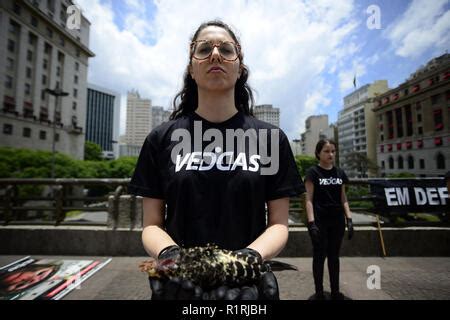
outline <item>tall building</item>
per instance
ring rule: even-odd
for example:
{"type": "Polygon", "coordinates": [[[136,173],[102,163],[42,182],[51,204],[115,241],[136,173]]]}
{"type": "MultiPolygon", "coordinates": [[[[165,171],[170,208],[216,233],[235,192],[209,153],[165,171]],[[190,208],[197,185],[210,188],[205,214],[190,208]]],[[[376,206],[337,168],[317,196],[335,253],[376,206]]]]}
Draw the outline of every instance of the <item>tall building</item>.
{"type": "Polygon", "coordinates": [[[377,122],[378,132],[376,140],[378,164],[383,176],[391,173],[408,172],[422,177],[427,176],[443,176],[450,168],[450,54],[445,54],[431,60],[424,66],[411,75],[405,82],[377,97],[374,108],[377,122]]]}
{"type": "Polygon", "coordinates": [[[117,93],[107,89],[92,84],[88,84],[87,106],[86,129],[86,140],[99,144],[102,147],[103,157],[108,159],[117,158],[119,153],[118,146],[120,106],[120,95],[117,93]]]}
{"type": "Polygon", "coordinates": [[[253,111],[254,116],[258,119],[269,123],[278,127],[280,126],[280,110],[279,108],[275,108],[271,105],[270,104],[266,104],[264,105],[260,105],[254,106],[253,111]]]}
{"type": "Polygon", "coordinates": [[[349,177],[364,177],[377,175],[377,171],[373,169],[369,170],[369,166],[359,161],[355,163],[356,156],[361,156],[376,165],[376,138],[375,115],[372,110],[373,106],[374,97],[378,96],[388,90],[388,85],[387,80],[378,80],[373,83],[365,85],[344,97],[344,106],[338,115],[338,123],[339,163],[341,168],[344,169],[349,177]]]}
{"type": "Polygon", "coordinates": [[[320,134],[325,130],[327,130],[328,126],[328,115],[314,115],[307,118],[305,122],[305,131],[301,135],[302,153],[306,155],[313,156],[315,155],[315,149],[316,145],[320,138],[320,134]]]}
{"type": "Polygon", "coordinates": [[[138,155],[145,139],[152,129],[152,108],[150,99],[142,99],[137,91],[133,90],[127,93],[127,117],[126,122],[125,145],[120,146],[120,155],[134,156],[138,155]]]}
{"type": "Polygon", "coordinates": [[[163,107],[153,106],[152,109],[152,129],[156,128],[156,127],[165,122],[169,121],[169,118],[171,114],[171,112],[167,110],[163,110],[165,109],[163,107]]]}
{"type": "Polygon", "coordinates": [[[95,55],[89,48],[89,36],[90,22],[81,14],[80,29],[69,30],[66,26],[67,9],[74,2],[66,0],[31,1],[21,0],[1,0],[0,5],[0,73],[2,80],[0,87],[0,96],[3,106],[0,111],[1,145],[6,146],[45,150],[51,151],[54,138],[56,150],[81,160],[84,155],[84,125],[86,121],[87,77],[88,59],[95,55]],[[56,106],[55,97],[46,93],[44,89],[55,89],[57,86],[69,95],[57,100],[61,102],[56,106]],[[53,137],[53,124],[55,124],[55,134],[53,137]]]}
{"type": "Polygon", "coordinates": [[[290,146],[294,156],[301,155],[302,153],[302,147],[301,140],[299,139],[292,139],[294,140],[290,141],[290,146]]]}

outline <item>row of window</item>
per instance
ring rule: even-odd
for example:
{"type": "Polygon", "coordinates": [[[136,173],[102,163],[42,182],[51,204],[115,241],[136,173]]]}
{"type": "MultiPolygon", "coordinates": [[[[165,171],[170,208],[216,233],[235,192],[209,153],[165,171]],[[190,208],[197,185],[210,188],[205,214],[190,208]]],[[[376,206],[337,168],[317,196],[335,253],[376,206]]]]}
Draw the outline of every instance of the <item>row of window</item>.
{"type": "MultiPolygon", "coordinates": [[[[377,106],[381,106],[382,104],[386,104],[390,102],[391,101],[395,101],[402,97],[407,96],[409,93],[411,88],[411,92],[415,93],[421,90],[421,84],[416,84],[410,88],[403,89],[403,93],[400,97],[400,93],[398,92],[390,96],[386,97],[385,96],[382,100],[378,100],[376,103],[377,106]]],[[[450,77],[450,71],[449,73],[448,71],[444,73],[428,79],[427,84],[428,86],[432,86],[441,80],[448,80],[450,77]]],[[[439,95],[431,96],[432,104],[433,105],[437,103],[438,103],[440,98],[439,95]]]]}
{"type": "MultiPolygon", "coordinates": [[[[4,124],[3,127],[3,134],[8,135],[12,135],[13,133],[13,125],[9,124],[4,124]]],[[[22,136],[27,138],[31,138],[32,134],[32,132],[31,128],[25,127],[24,127],[22,131],[22,136]]],[[[44,140],[48,139],[47,138],[47,131],[43,130],[39,130],[39,139],[44,140]]],[[[55,141],[59,141],[59,134],[57,133],[55,133],[55,141]]]]}
{"type": "MultiPolygon", "coordinates": [[[[405,160],[402,156],[398,156],[396,161],[395,161],[393,157],[389,157],[388,162],[388,167],[389,169],[415,169],[415,161],[413,156],[408,156],[405,160]],[[397,167],[395,168],[394,167],[394,162],[398,162],[397,163],[397,167]]],[[[435,160],[436,164],[436,169],[446,169],[446,166],[445,161],[446,161],[445,157],[442,153],[438,153],[436,156],[435,160]]],[[[424,159],[419,159],[419,169],[426,169],[426,163],[424,159]]],[[[386,168],[385,160],[381,161],[381,165],[382,169],[386,168]]]]}

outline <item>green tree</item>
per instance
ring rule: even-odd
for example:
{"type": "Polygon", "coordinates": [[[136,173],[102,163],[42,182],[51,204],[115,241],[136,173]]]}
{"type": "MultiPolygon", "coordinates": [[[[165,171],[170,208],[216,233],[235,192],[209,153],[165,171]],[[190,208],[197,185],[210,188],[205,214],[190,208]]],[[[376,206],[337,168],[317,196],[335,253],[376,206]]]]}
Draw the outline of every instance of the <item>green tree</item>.
{"type": "Polygon", "coordinates": [[[89,141],[85,141],[84,154],[84,160],[97,161],[102,160],[102,150],[101,146],[93,142],[89,141]]]}
{"type": "Polygon", "coordinates": [[[110,170],[109,168],[110,177],[113,178],[130,178],[132,175],[134,171],[137,161],[138,157],[122,157],[120,158],[109,162],[110,170]]]}
{"type": "Polygon", "coordinates": [[[348,167],[352,170],[354,170],[361,174],[363,176],[370,172],[377,176],[379,168],[372,160],[368,158],[366,154],[362,152],[350,152],[345,158],[346,163],[348,167]]]}
{"type": "Polygon", "coordinates": [[[307,170],[309,168],[317,164],[318,162],[318,160],[314,157],[306,155],[299,155],[295,157],[296,164],[298,169],[301,176],[304,177],[307,170]]]}

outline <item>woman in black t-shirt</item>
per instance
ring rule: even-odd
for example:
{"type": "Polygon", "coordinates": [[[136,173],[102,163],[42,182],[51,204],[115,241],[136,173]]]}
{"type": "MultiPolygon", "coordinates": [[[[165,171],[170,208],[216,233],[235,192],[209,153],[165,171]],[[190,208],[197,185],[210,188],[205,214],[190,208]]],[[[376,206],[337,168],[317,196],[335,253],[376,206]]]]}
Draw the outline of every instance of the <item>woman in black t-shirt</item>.
{"type": "Polygon", "coordinates": [[[305,183],[307,194],[306,208],[307,212],[309,234],[312,240],[313,248],[313,271],[315,286],[315,296],[312,298],[320,300],[324,299],[323,286],[324,262],[327,257],[330,278],[331,294],[332,299],[343,299],[344,297],[339,290],[339,253],[345,229],[345,219],[348,227],[348,239],[351,239],[353,235],[353,227],[351,214],[345,192],[345,184],[348,183],[348,179],[344,171],[334,166],[336,151],[336,144],[334,141],[325,139],[318,142],[316,146],[315,155],[319,162],[319,164],[312,167],[307,171],[305,178],[305,183]]]}
{"type": "MultiPolygon", "coordinates": [[[[165,258],[179,253],[179,247],[205,246],[209,243],[217,244],[222,248],[253,256],[262,261],[270,259],[282,250],[288,240],[288,221],[289,197],[302,193],[304,189],[287,137],[279,128],[258,120],[252,116],[253,96],[247,82],[249,74],[247,66],[243,64],[243,57],[238,39],[228,26],[220,21],[211,21],[201,25],[194,34],[190,46],[189,63],[185,72],[183,89],[174,99],[175,110],[167,122],[152,130],[144,142],[129,188],[130,193],[144,197],[143,206],[144,211],[142,240],[145,250],[153,257],[165,258]],[[234,143],[240,140],[244,143],[234,143]]],[[[158,296],[166,297],[167,285],[155,282],[151,284],[154,295],[159,287],[163,288],[158,296]]],[[[278,293],[271,292],[274,298],[278,293]]]]}

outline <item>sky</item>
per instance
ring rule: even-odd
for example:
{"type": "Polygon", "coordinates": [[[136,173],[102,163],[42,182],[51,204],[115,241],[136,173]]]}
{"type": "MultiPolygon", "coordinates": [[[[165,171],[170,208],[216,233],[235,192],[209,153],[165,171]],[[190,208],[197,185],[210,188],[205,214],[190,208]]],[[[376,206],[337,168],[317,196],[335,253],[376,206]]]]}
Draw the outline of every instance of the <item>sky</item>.
{"type": "Polygon", "coordinates": [[[195,31],[202,22],[219,19],[230,25],[240,39],[245,63],[250,69],[249,85],[255,90],[256,104],[270,104],[280,109],[280,126],[290,139],[298,139],[304,130],[306,118],[312,115],[327,114],[330,123],[336,123],[338,112],[343,106],[343,98],[354,90],[353,80],[356,75],[356,88],[377,80],[387,79],[390,88],[394,88],[403,82],[416,70],[434,57],[442,55],[450,49],[450,0],[399,0],[365,1],[321,0],[309,1],[287,0],[240,0],[76,0],[90,23],[90,49],[97,55],[89,60],[88,82],[113,90],[121,94],[120,134],[125,133],[126,113],[126,93],[132,89],[137,89],[142,97],[152,99],[152,106],[162,106],[166,109],[171,108],[173,98],[182,86],[183,74],[188,62],[188,46],[195,31]]]}

